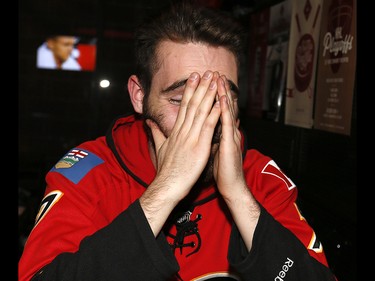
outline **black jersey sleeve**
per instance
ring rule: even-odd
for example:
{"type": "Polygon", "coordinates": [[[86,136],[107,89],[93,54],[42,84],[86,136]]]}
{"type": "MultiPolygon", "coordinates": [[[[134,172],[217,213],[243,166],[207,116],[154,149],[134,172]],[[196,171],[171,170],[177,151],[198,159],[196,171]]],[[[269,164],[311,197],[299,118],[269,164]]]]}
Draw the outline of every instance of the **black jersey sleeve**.
{"type": "Polygon", "coordinates": [[[155,238],[141,207],[137,199],[131,206],[117,217],[108,225],[82,241],[77,252],[73,253],[63,253],[59,255],[50,263],[40,270],[32,279],[32,281],[82,280],[89,281],[109,280],[114,281],[119,280],[123,281],[166,280],[178,272],[179,268],[178,264],[167,242],[165,237],[162,233],[156,238],[155,238]]]}
{"type": "Polygon", "coordinates": [[[231,234],[228,255],[228,259],[231,265],[240,273],[244,280],[255,281],[265,280],[286,281],[335,281],[336,279],[332,271],[326,266],[317,261],[316,259],[309,255],[308,251],[293,233],[278,222],[261,206],[261,214],[255,230],[252,248],[249,253],[236,226],[234,224],[231,234]]]}

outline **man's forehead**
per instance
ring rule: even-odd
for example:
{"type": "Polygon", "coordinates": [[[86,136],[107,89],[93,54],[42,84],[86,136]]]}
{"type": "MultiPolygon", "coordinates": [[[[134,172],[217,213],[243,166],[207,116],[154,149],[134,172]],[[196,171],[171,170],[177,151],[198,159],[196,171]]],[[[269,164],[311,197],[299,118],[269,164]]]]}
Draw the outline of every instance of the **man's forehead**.
{"type": "Polygon", "coordinates": [[[234,83],[237,84],[237,65],[234,54],[223,48],[218,48],[199,43],[179,43],[168,41],[164,41],[159,44],[157,51],[158,68],[154,78],[162,80],[165,87],[166,86],[179,81],[186,80],[192,72],[197,72],[202,76],[206,70],[216,71],[225,76],[234,83]]]}

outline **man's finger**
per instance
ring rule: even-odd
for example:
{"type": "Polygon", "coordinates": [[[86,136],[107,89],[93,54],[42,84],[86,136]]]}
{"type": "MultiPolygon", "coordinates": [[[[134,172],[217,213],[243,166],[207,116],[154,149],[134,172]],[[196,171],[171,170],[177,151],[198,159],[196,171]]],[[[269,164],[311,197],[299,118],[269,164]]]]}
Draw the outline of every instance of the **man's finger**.
{"type": "Polygon", "coordinates": [[[200,80],[200,76],[198,73],[194,72],[192,73],[191,73],[187,81],[186,81],[184,93],[181,102],[180,107],[174,127],[174,128],[179,129],[185,121],[186,115],[186,113],[190,100],[194,94],[196,90],[200,80]]]}

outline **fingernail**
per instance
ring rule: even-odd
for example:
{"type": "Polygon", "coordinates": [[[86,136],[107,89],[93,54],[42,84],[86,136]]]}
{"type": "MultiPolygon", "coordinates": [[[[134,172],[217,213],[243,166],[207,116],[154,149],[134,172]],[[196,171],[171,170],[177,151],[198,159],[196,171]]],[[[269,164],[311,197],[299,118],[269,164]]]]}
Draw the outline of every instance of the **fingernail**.
{"type": "Polygon", "coordinates": [[[203,78],[205,79],[209,79],[212,75],[212,72],[210,71],[206,71],[204,74],[203,78]]]}
{"type": "Polygon", "coordinates": [[[192,80],[196,80],[198,78],[198,74],[197,73],[193,73],[190,75],[190,79],[192,80]]]}

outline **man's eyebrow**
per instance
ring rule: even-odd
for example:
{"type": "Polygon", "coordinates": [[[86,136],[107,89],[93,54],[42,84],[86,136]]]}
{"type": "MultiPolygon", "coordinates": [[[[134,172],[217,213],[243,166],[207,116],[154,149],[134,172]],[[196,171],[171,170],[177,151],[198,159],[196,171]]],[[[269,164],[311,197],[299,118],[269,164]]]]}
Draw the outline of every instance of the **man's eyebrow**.
{"type": "Polygon", "coordinates": [[[240,94],[239,88],[235,85],[233,81],[229,80],[228,79],[229,86],[231,91],[232,91],[238,95],[240,94]]]}
{"type": "Polygon", "coordinates": [[[180,80],[175,82],[166,88],[161,91],[163,93],[167,93],[172,91],[186,84],[186,83],[188,79],[182,79],[184,80],[180,80]]]}
{"type": "MultiPolygon", "coordinates": [[[[167,93],[172,91],[186,84],[186,83],[188,79],[184,79],[175,82],[166,88],[161,91],[163,93],[167,93]]],[[[235,85],[233,81],[229,80],[228,79],[229,86],[231,91],[232,91],[238,95],[240,94],[239,88],[235,85]]]]}

